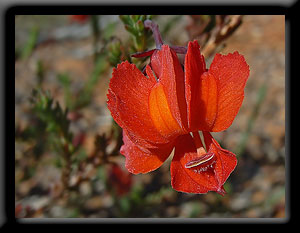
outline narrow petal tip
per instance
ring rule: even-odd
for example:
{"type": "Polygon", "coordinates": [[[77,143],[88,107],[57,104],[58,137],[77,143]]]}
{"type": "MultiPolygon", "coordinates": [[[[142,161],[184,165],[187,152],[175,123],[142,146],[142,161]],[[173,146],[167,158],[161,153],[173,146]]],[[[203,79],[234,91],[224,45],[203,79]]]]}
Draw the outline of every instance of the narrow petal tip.
{"type": "Polygon", "coordinates": [[[226,195],[227,193],[223,186],[221,186],[216,192],[222,196],[226,195]]]}

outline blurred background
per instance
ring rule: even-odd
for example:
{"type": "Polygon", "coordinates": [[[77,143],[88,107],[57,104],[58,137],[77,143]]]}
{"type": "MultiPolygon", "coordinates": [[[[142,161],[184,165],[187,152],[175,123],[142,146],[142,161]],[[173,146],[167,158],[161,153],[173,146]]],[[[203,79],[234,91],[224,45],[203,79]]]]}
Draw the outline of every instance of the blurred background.
{"type": "Polygon", "coordinates": [[[286,218],[285,197],[285,17],[280,15],[245,15],[174,15],[170,16],[142,15],[123,16],[111,15],[100,16],[72,15],[41,16],[19,15],[15,18],[15,218],[86,218],[131,217],[154,218],[158,217],[203,218],[286,218]],[[242,106],[232,125],[226,131],[212,134],[222,147],[235,153],[238,158],[238,164],[224,186],[228,194],[223,197],[213,192],[201,195],[180,193],[172,189],[170,182],[170,164],[172,156],[158,169],[147,174],[135,175],[128,173],[124,166],[125,158],[119,152],[122,141],[122,131],[114,122],[106,105],[106,95],[113,67],[125,60],[134,63],[141,69],[149,62],[148,58],[140,59],[130,58],[131,53],[153,49],[155,45],[151,32],[142,26],[145,19],[151,19],[158,24],[164,41],[168,44],[186,46],[188,41],[197,39],[201,46],[208,68],[216,52],[225,54],[237,51],[244,56],[250,67],[250,76],[245,89],[245,98],[242,106]]]}

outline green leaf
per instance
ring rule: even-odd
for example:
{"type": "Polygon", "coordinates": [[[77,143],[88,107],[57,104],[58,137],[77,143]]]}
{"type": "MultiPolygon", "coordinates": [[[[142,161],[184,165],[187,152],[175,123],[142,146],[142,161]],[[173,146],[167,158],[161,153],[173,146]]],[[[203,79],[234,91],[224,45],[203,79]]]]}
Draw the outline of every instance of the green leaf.
{"type": "Polygon", "coordinates": [[[125,29],[129,32],[135,36],[138,36],[138,31],[133,27],[129,25],[125,25],[125,29]]]}
{"type": "Polygon", "coordinates": [[[119,15],[119,17],[124,24],[127,25],[132,25],[132,22],[129,16],[130,15],[119,15]]]}
{"type": "Polygon", "coordinates": [[[125,196],[125,197],[120,198],[119,201],[120,208],[123,213],[128,213],[130,210],[130,202],[129,198],[125,196]]]}
{"type": "Polygon", "coordinates": [[[30,33],[29,38],[24,47],[21,53],[22,60],[23,59],[27,59],[31,54],[36,45],[39,33],[39,28],[37,27],[33,27],[30,33]]]}
{"type": "Polygon", "coordinates": [[[141,32],[145,31],[144,30],[144,25],[143,21],[139,20],[138,20],[136,24],[137,29],[141,32]]]}
{"type": "Polygon", "coordinates": [[[130,17],[133,22],[137,22],[138,18],[139,20],[140,15],[130,15],[130,17]]]}
{"type": "Polygon", "coordinates": [[[71,80],[68,74],[58,74],[58,80],[63,87],[64,91],[63,90],[64,96],[64,98],[66,105],[68,108],[73,110],[74,106],[74,102],[73,100],[70,85],[71,87],[71,80]]]}
{"type": "Polygon", "coordinates": [[[110,36],[111,38],[114,33],[117,25],[117,22],[111,22],[113,23],[109,23],[105,28],[102,33],[102,36],[105,41],[109,40],[110,36]]]}

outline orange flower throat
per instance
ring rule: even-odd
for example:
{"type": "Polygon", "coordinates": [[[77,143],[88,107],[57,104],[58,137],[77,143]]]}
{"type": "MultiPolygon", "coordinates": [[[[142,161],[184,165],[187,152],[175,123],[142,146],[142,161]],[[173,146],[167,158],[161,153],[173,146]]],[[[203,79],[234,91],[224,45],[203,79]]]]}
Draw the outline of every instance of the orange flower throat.
{"type": "Polygon", "coordinates": [[[180,126],[172,115],[167,100],[163,87],[160,83],[157,83],[152,89],[149,98],[149,103],[150,115],[153,122],[155,126],[161,134],[165,137],[169,137],[175,135],[181,134],[183,131],[180,126]]]}

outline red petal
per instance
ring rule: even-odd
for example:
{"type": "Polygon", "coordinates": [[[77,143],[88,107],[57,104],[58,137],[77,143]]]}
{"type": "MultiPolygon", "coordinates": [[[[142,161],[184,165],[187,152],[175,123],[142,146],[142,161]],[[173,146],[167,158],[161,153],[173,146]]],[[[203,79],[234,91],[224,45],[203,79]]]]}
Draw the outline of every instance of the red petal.
{"type": "Polygon", "coordinates": [[[154,71],[159,78],[159,82],[163,87],[172,114],[174,118],[183,129],[187,128],[187,110],[185,97],[184,74],[181,65],[175,52],[170,49],[168,45],[163,45],[161,49],[154,52],[151,58],[151,65],[154,71]]]}
{"type": "Polygon", "coordinates": [[[117,192],[120,196],[125,194],[129,192],[132,185],[132,174],[126,171],[122,170],[122,168],[117,164],[112,164],[112,165],[108,173],[109,177],[109,178],[108,182],[115,188],[117,192]]]}
{"type": "Polygon", "coordinates": [[[244,90],[247,80],[249,76],[249,67],[244,58],[244,57],[237,52],[232,53],[234,54],[223,55],[217,54],[214,59],[210,67],[209,72],[215,79],[217,83],[218,91],[218,104],[217,115],[213,126],[210,132],[216,132],[221,131],[227,129],[231,125],[241,106],[244,96],[244,90]]]}
{"type": "Polygon", "coordinates": [[[113,76],[110,81],[108,93],[108,107],[115,121],[124,129],[134,134],[136,139],[141,139],[149,141],[152,143],[161,143],[163,144],[169,142],[166,138],[162,136],[156,128],[150,116],[149,107],[149,96],[152,88],[156,83],[154,79],[149,79],[145,76],[142,73],[134,64],[130,64],[126,61],[118,65],[118,67],[113,70],[113,76]]]}
{"type": "Polygon", "coordinates": [[[163,87],[161,83],[157,83],[152,89],[149,98],[149,103],[150,115],[153,121],[153,122],[160,134],[171,140],[181,134],[185,134],[184,130],[182,129],[174,117],[173,118],[172,112],[167,99],[166,94],[163,87]]]}
{"type": "Polygon", "coordinates": [[[167,159],[171,152],[173,148],[173,144],[171,143],[164,145],[157,149],[149,149],[151,152],[148,153],[140,149],[143,149],[138,147],[128,138],[127,132],[123,130],[123,140],[124,144],[121,148],[120,152],[126,157],[126,161],[125,166],[128,170],[130,172],[134,174],[143,173],[147,173],[156,169],[160,167],[165,160],[167,159]]]}
{"type": "Polygon", "coordinates": [[[156,49],[155,49],[153,54],[151,56],[150,61],[151,67],[153,70],[153,71],[157,77],[160,77],[161,76],[162,68],[162,60],[161,51],[156,49]]]}
{"type": "Polygon", "coordinates": [[[216,177],[221,187],[224,184],[231,173],[235,168],[237,164],[237,160],[235,154],[231,152],[220,147],[220,146],[217,141],[213,138],[209,132],[203,132],[206,148],[208,148],[208,152],[214,153],[216,157],[216,162],[214,168],[216,177]]]}
{"type": "Polygon", "coordinates": [[[199,92],[200,83],[201,79],[200,78],[202,74],[206,71],[205,59],[200,52],[200,46],[196,40],[188,43],[188,50],[185,59],[185,93],[187,105],[188,121],[190,131],[196,131],[199,127],[200,116],[202,112],[200,111],[202,104],[199,100],[200,99],[199,92]]]}
{"type": "Polygon", "coordinates": [[[236,52],[232,54],[224,55],[217,54],[214,59],[208,71],[203,73],[200,78],[197,72],[202,74],[204,67],[203,62],[203,58],[198,51],[196,42],[190,45],[186,61],[186,93],[188,108],[188,114],[191,131],[201,130],[202,131],[218,132],[226,129],[231,125],[241,106],[244,96],[244,88],[249,75],[249,67],[243,56],[236,52]],[[200,61],[197,69],[195,60],[197,59],[200,61]]]}
{"type": "Polygon", "coordinates": [[[194,159],[198,156],[197,153],[196,147],[192,138],[189,134],[188,134],[178,137],[175,147],[175,154],[173,159],[171,163],[171,183],[173,188],[178,191],[190,193],[205,193],[209,191],[216,191],[220,189],[219,183],[215,176],[214,172],[212,168],[208,168],[204,171],[201,171],[201,166],[197,167],[189,168],[185,168],[185,164],[194,159]]]}
{"type": "Polygon", "coordinates": [[[224,196],[226,193],[227,195],[227,193],[223,186],[221,186],[216,192],[221,195],[224,196]]]}
{"type": "Polygon", "coordinates": [[[207,131],[211,131],[218,113],[218,86],[216,80],[210,73],[206,72],[201,77],[199,84],[197,95],[195,95],[198,99],[193,102],[198,104],[195,104],[190,107],[194,110],[194,116],[191,127],[194,127],[190,130],[197,131],[195,130],[207,131]]]}

